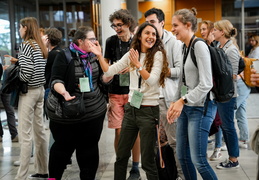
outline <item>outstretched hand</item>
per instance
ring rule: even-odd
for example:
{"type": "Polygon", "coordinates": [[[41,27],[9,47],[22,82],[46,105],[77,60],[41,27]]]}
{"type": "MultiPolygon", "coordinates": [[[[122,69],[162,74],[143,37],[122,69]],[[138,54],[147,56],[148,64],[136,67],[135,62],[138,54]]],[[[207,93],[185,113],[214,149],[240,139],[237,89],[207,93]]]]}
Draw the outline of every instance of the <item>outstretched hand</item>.
{"type": "Polygon", "coordinates": [[[75,98],[77,96],[71,96],[68,91],[64,91],[66,92],[62,93],[62,95],[66,101],[69,101],[75,98]]]}
{"type": "Polygon", "coordinates": [[[18,59],[13,57],[9,55],[4,55],[4,57],[10,57],[11,58],[10,61],[13,65],[14,64],[18,61],[18,59]]]}

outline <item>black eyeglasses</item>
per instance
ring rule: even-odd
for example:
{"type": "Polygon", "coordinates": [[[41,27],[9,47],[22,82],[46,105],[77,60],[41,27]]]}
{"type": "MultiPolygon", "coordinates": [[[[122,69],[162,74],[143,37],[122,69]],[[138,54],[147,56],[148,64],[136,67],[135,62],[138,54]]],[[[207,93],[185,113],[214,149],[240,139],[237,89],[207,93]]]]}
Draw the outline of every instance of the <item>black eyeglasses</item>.
{"type": "Polygon", "coordinates": [[[85,38],[88,40],[94,43],[94,42],[98,40],[95,38],[85,38]]]}
{"type": "Polygon", "coordinates": [[[110,27],[114,29],[116,28],[120,28],[125,24],[116,24],[118,25],[112,24],[110,27]]]}

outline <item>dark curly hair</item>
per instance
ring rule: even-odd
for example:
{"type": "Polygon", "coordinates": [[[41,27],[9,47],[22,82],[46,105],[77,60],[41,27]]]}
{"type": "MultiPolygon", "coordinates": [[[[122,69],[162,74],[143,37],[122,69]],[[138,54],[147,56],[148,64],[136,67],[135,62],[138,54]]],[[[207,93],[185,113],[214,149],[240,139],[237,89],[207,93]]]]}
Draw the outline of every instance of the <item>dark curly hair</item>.
{"type": "Polygon", "coordinates": [[[61,31],[56,28],[49,28],[45,30],[45,34],[47,35],[48,39],[49,40],[51,45],[54,46],[56,46],[60,44],[62,39],[62,35],[61,31]]]}
{"type": "Polygon", "coordinates": [[[122,20],[122,22],[126,25],[128,25],[131,32],[134,32],[134,30],[137,25],[137,24],[134,17],[132,15],[128,10],[124,9],[121,9],[114,12],[114,13],[109,16],[109,20],[112,24],[114,19],[121,20],[122,20]]]}
{"type": "MultiPolygon", "coordinates": [[[[148,26],[150,26],[154,28],[156,32],[156,41],[154,45],[149,49],[148,49],[146,53],[146,57],[144,61],[144,63],[146,70],[150,73],[153,66],[154,60],[154,56],[156,52],[161,51],[163,56],[163,60],[162,58],[163,64],[162,71],[160,77],[159,83],[163,88],[165,79],[166,78],[169,71],[168,67],[168,63],[165,49],[162,41],[155,26],[154,25],[147,22],[144,22],[144,23],[140,25],[136,33],[133,38],[131,45],[131,49],[132,48],[136,50],[140,53],[141,51],[141,42],[140,38],[143,30],[148,26]]],[[[131,69],[135,69],[135,67],[132,63],[131,65],[131,69]]]]}

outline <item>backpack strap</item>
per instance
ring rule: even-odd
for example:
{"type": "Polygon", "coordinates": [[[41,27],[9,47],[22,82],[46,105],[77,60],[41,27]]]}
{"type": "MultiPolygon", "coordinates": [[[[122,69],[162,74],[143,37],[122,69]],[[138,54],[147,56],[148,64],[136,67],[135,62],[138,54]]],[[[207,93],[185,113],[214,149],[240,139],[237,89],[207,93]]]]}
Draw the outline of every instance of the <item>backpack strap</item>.
{"type": "MultiPolygon", "coordinates": [[[[197,63],[194,51],[194,46],[197,41],[202,41],[207,44],[202,38],[196,38],[193,42],[191,46],[191,58],[193,62],[197,69],[197,63]]],[[[210,95],[210,93],[208,93],[206,97],[206,100],[204,106],[204,114],[203,112],[204,116],[205,116],[207,112],[208,106],[210,95]]]]}
{"type": "Polygon", "coordinates": [[[69,48],[64,48],[63,50],[65,54],[68,65],[71,61],[72,59],[71,50],[70,52],[69,48]]]}
{"type": "Polygon", "coordinates": [[[201,38],[198,38],[194,39],[194,40],[191,46],[191,58],[195,66],[197,67],[197,63],[194,51],[194,46],[197,41],[204,41],[202,42],[207,43],[201,38]]]}

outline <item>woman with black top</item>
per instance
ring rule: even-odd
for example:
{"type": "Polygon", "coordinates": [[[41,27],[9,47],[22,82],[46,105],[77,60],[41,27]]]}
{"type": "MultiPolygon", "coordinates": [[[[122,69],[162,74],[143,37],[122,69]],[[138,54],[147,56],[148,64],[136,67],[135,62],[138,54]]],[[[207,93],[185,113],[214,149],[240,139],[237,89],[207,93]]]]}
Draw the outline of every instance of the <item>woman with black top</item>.
{"type": "Polygon", "coordinates": [[[103,122],[106,111],[106,102],[103,94],[99,86],[99,81],[102,71],[94,54],[89,52],[88,42],[90,41],[96,44],[96,37],[91,27],[81,26],[75,33],[73,40],[68,49],[65,50],[58,53],[54,62],[52,70],[51,87],[51,91],[48,97],[47,107],[48,114],[50,119],[50,129],[53,135],[55,141],[50,150],[49,165],[49,177],[60,180],[61,178],[67,163],[70,159],[72,154],[76,150],[77,161],[80,169],[80,179],[89,180],[95,179],[96,172],[98,167],[99,159],[98,144],[101,134],[103,126],[103,122]],[[64,116],[65,111],[61,112],[60,101],[66,102],[83,95],[83,105],[85,110],[82,114],[75,117],[70,117],[64,116]]]}

